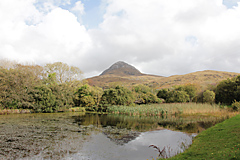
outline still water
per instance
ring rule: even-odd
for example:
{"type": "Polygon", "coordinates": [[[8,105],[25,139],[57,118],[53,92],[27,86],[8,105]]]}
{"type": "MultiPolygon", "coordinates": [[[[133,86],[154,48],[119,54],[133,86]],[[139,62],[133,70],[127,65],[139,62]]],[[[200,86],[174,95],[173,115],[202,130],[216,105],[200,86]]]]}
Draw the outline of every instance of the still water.
{"type": "Polygon", "coordinates": [[[170,157],[184,150],[192,143],[192,138],[197,134],[170,130],[163,128],[158,121],[161,117],[156,117],[154,118],[109,115],[88,114],[76,113],[55,113],[51,114],[29,114],[7,115],[0,115],[0,159],[65,159],[88,160],[136,160],[156,159],[159,155],[159,152],[154,148],[148,146],[152,145],[156,146],[161,150],[165,149],[164,156],[170,157]]]}

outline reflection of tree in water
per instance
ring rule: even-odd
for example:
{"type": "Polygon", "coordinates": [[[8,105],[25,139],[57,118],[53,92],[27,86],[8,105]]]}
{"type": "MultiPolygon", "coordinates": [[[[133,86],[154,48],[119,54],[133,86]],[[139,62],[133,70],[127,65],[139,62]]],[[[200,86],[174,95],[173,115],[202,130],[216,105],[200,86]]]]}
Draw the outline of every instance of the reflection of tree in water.
{"type": "Polygon", "coordinates": [[[156,130],[158,126],[157,122],[158,122],[156,118],[148,117],[137,117],[121,115],[109,115],[91,114],[87,114],[83,116],[75,116],[73,117],[76,123],[77,123],[80,125],[88,126],[89,125],[94,125],[100,128],[103,127],[112,126],[116,127],[120,129],[127,129],[135,131],[139,131],[141,132],[143,131],[156,130]]]}
{"type": "Polygon", "coordinates": [[[88,126],[93,125],[111,140],[117,144],[122,145],[129,142],[133,140],[140,135],[140,132],[152,130],[156,130],[158,126],[157,121],[148,117],[137,117],[118,115],[111,115],[91,114],[85,114],[87,115],[79,116],[73,116],[75,123],[78,123],[78,125],[83,126],[88,126]]]}
{"type": "Polygon", "coordinates": [[[225,120],[225,118],[208,116],[201,116],[196,115],[192,116],[183,116],[185,117],[177,116],[170,116],[170,115],[163,117],[155,116],[157,117],[141,117],[137,116],[115,115],[109,115],[87,114],[83,116],[76,116],[72,118],[74,118],[76,123],[80,125],[88,126],[89,125],[93,125],[99,128],[103,127],[112,126],[113,126],[119,129],[125,129],[125,128],[129,130],[143,132],[143,131],[147,131],[159,129],[162,127],[175,130],[179,130],[191,133],[195,133],[200,132],[216,124],[225,120]]]}

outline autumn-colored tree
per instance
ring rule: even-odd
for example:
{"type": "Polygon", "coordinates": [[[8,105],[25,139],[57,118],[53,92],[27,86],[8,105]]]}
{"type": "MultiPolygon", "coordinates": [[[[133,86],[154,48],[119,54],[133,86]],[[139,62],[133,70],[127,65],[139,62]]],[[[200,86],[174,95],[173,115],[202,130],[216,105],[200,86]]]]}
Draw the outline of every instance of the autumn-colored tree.
{"type": "Polygon", "coordinates": [[[50,64],[46,64],[44,68],[45,68],[45,70],[48,74],[55,73],[56,73],[57,82],[60,83],[69,82],[75,80],[81,80],[82,78],[82,72],[78,67],[70,66],[68,64],[61,62],[57,62],[50,64]]]}
{"type": "Polygon", "coordinates": [[[40,85],[42,82],[40,74],[36,72],[37,68],[41,68],[38,66],[26,66],[22,65],[18,64],[20,65],[16,65],[14,69],[11,68],[9,69],[0,68],[0,96],[2,100],[1,100],[2,105],[6,108],[32,108],[31,101],[32,103],[32,97],[27,94],[33,90],[35,86],[40,85]]]}

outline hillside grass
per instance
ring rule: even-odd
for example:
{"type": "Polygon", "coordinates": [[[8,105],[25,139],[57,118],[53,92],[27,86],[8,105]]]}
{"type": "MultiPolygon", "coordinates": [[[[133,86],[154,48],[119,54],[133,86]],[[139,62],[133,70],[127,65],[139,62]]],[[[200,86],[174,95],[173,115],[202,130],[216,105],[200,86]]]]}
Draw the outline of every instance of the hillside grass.
{"type": "Polygon", "coordinates": [[[187,159],[192,160],[207,160],[212,159],[223,160],[228,159],[235,160],[240,159],[240,115],[236,115],[238,116],[233,117],[206,130],[200,133],[194,140],[192,145],[185,152],[178,155],[174,157],[170,158],[170,160],[183,160],[187,159]]]}
{"type": "Polygon", "coordinates": [[[140,76],[127,76],[129,75],[121,76],[113,74],[111,75],[98,76],[86,79],[90,85],[94,86],[103,87],[107,87],[111,85],[111,83],[117,83],[122,84],[122,85],[131,87],[133,85],[141,84],[145,84],[150,86],[156,89],[169,88],[176,85],[191,84],[197,84],[203,87],[204,88],[210,85],[214,85],[221,81],[226,79],[228,78],[232,78],[238,75],[240,75],[240,73],[229,72],[219,71],[210,70],[206,70],[204,71],[200,71],[187,74],[183,75],[175,75],[168,77],[157,76],[144,74],[140,76]]]}

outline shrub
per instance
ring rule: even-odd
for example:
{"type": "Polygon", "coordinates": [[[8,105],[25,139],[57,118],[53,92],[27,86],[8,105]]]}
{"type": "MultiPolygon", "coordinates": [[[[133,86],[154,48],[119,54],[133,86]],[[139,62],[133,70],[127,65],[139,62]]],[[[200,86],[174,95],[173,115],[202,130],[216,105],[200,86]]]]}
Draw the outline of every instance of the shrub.
{"type": "Polygon", "coordinates": [[[240,102],[235,100],[234,101],[232,104],[232,107],[233,111],[239,111],[240,107],[240,102]]]}
{"type": "Polygon", "coordinates": [[[203,93],[203,101],[204,103],[208,103],[213,104],[215,100],[215,93],[213,91],[207,90],[204,92],[203,93]]]}

